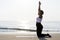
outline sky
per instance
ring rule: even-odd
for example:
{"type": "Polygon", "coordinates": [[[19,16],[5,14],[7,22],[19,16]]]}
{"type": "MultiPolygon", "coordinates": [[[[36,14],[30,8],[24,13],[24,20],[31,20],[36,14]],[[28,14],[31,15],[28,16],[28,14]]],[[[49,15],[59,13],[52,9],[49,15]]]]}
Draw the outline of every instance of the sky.
{"type": "Polygon", "coordinates": [[[44,12],[43,19],[43,21],[60,21],[60,7],[59,3],[60,5],[60,0],[0,0],[0,21],[18,21],[19,22],[24,21],[22,22],[27,21],[25,22],[30,21],[36,20],[36,18],[38,15],[37,16],[38,10],[38,2],[41,1],[41,8],[44,12]]]}

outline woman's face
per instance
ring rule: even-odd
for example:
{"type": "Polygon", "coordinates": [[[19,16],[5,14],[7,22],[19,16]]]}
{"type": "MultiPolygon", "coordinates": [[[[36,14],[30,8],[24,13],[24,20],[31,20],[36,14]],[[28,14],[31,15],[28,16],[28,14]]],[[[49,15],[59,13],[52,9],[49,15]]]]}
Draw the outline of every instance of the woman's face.
{"type": "Polygon", "coordinates": [[[40,12],[37,14],[40,16],[42,16],[42,13],[40,12]]]}

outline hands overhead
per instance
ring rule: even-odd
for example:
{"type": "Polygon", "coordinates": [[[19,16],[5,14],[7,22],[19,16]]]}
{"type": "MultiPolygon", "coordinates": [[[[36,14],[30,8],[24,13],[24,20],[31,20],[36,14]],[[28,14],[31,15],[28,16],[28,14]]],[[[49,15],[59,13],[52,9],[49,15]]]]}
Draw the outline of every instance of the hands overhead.
{"type": "Polygon", "coordinates": [[[41,7],[40,9],[41,3],[39,0],[39,5],[38,10],[40,13],[41,7]]]}
{"type": "Polygon", "coordinates": [[[41,2],[39,0],[39,5],[41,5],[41,2]]]}

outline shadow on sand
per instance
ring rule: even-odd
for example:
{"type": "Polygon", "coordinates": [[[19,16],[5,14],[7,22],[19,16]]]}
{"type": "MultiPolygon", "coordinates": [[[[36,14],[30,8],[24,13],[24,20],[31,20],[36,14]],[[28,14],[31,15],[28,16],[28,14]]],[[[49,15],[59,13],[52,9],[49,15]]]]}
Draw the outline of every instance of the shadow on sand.
{"type": "Polygon", "coordinates": [[[41,38],[38,40],[48,40],[45,38],[41,38]]]}

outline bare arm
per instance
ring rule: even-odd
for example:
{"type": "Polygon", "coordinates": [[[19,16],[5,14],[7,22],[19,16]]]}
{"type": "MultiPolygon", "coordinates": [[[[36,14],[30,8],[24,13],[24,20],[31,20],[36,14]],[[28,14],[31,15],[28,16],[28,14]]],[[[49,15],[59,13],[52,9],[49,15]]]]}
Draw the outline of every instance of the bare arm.
{"type": "Polygon", "coordinates": [[[42,10],[41,9],[40,7],[41,5],[40,0],[39,3],[38,11],[42,10]]]}

